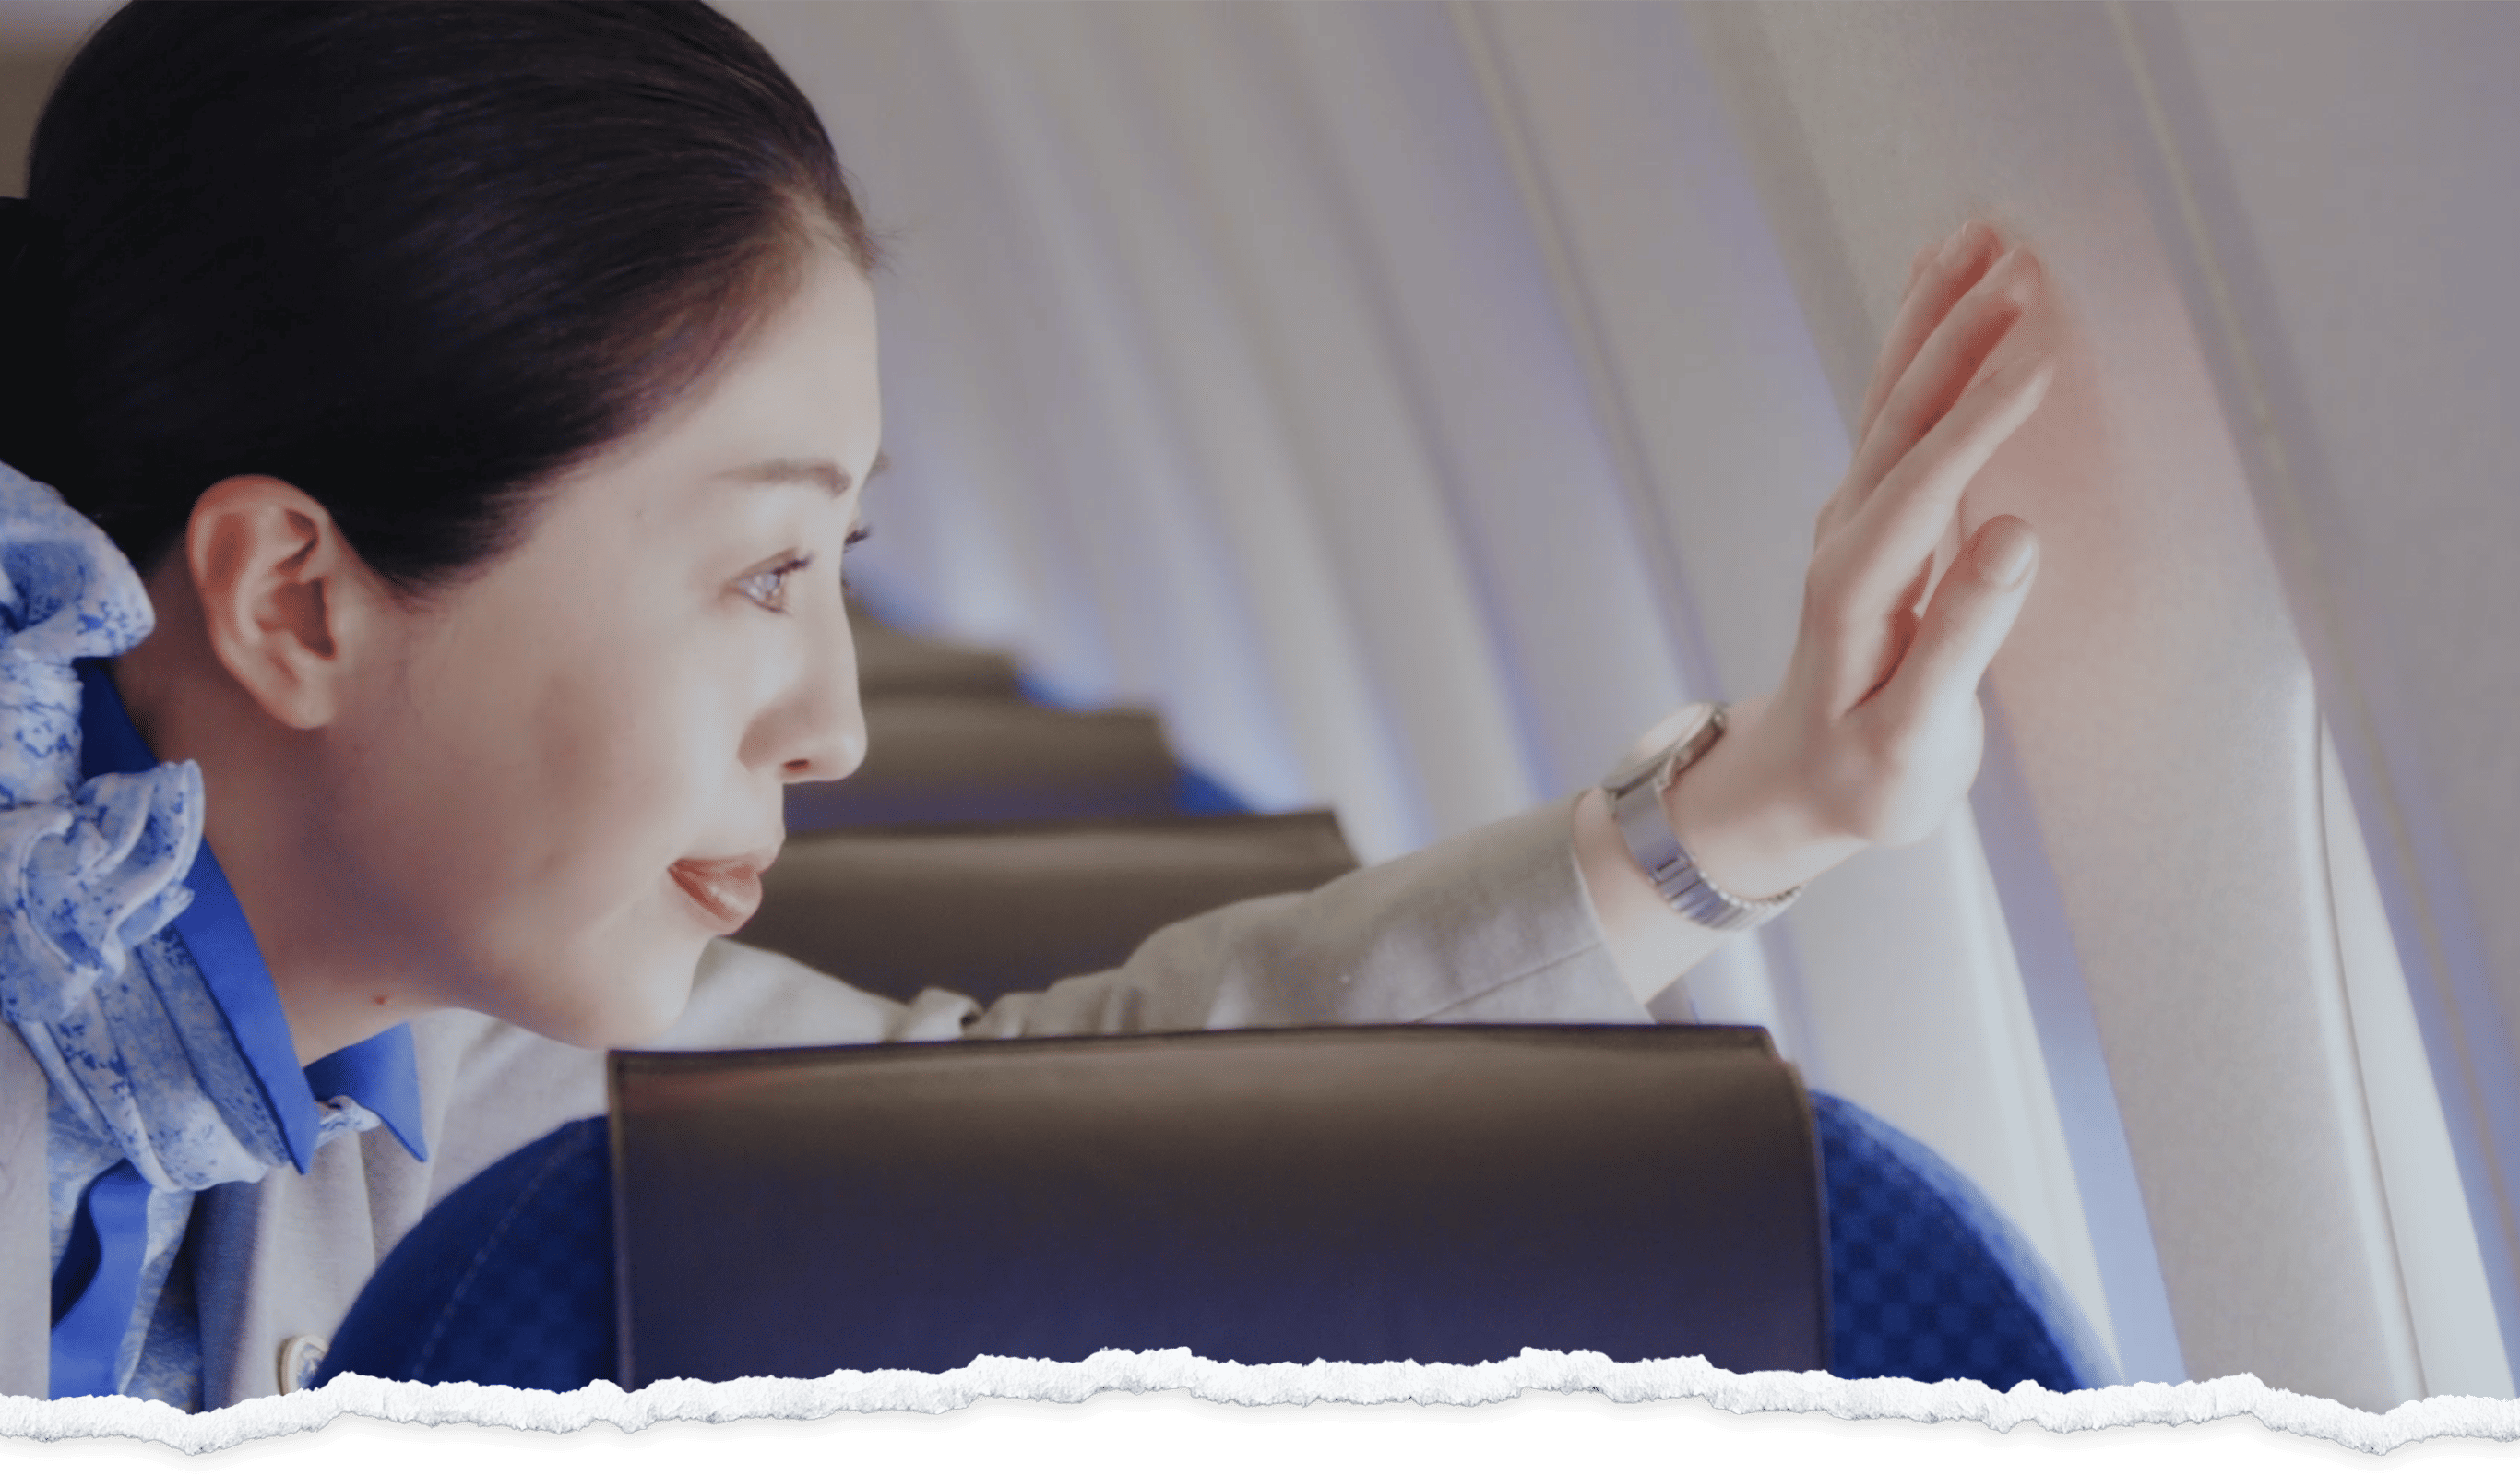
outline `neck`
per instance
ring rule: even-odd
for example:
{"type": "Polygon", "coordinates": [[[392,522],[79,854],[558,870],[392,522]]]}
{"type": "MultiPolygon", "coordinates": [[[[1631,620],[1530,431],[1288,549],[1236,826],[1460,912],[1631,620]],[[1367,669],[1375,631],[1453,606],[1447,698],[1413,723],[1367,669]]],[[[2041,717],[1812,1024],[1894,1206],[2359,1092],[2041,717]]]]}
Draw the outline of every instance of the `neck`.
{"type": "Polygon", "coordinates": [[[325,733],[301,731],[276,721],[226,670],[210,648],[189,578],[178,558],[148,581],[158,624],[142,644],[109,663],[116,688],[135,726],[159,762],[193,760],[202,773],[205,840],[234,890],[274,982],[301,1065],[436,1007],[415,988],[417,950],[396,943],[408,931],[336,861],[343,853],[331,836],[327,794],[335,765],[325,733]]]}

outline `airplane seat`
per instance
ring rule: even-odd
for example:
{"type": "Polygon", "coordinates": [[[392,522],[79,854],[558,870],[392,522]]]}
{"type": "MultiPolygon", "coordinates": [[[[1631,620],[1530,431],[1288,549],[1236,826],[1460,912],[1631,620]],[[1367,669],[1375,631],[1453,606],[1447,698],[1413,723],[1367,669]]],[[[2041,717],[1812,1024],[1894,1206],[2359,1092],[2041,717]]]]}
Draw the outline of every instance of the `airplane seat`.
{"type": "Polygon", "coordinates": [[[1534,1348],[1594,1349],[1620,1360],[1699,1355],[1738,1370],[1827,1366],[1826,1263],[1818,1142],[1801,1082],[1755,1027],[1382,1026],[612,1055],[612,1117],[569,1124],[457,1189],[390,1252],[338,1331],[318,1381],[341,1373],[567,1389],[604,1377],[633,1388],[666,1377],[820,1376],[836,1368],[947,1370],[990,1354],[1076,1361],[1104,1348],[1178,1348],[1237,1364],[1335,1361],[1480,1364],[1534,1348]]]}
{"type": "Polygon", "coordinates": [[[1246,898],[1311,890],[1358,866],[1332,811],[1317,810],[1275,815],[1220,813],[848,828],[794,836],[765,875],[762,905],[735,940],[787,955],[862,989],[907,1001],[931,985],[959,991],[985,1006],[1008,992],[1044,989],[1059,979],[1116,966],[1146,938],[1166,924],[1246,898]]]}
{"type": "MultiPolygon", "coordinates": [[[[621,1377],[611,1151],[607,1118],[569,1124],[499,1163],[449,1196],[390,1252],[337,1332],[316,1383],[344,1371],[426,1382],[464,1381],[563,1391],[621,1377]]],[[[1847,1101],[1809,1093],[1824,1189],[1828,1370],[1842,1377],[1971,1378],[2003,1390],[2026,1379],[2060,1392],[2113,1381],[2116,1373],[2073,1305],[2017,1232],[1939,1156],[1847,1101]]],[[[1058,1280],[1018,1278],[1015,1286],[1038,1285],[1057,1319],[1058,1280]]],[[[938,1271],[950,1281],[963,1277],[968,1262],[945,1250],[938,1271]]],[[[1294,1306],[1335,1308],[1338,1299],[1299,1299],[1294,1306]]]]}
{"type": "Polygon", "coordinates": [[[344,1370],[423,1383],[465,1382],[566,1392],[616,1375],[612,1212],[606,1119],[598,1117],[567,1124],[477,1174],[442,1200],[385,1256],[336,1332],[310,1388],[344,1370]]]}
{"type": "Polygon", "coordinates": [[[2068,1293],[2008,1219],[1939,1154],[1852,1102],[1816,1092],[1812,1096],[1826,1184],[1831,1279],[1832,1371],[1839,1377],[1973,1378],[2001,1391],[2026,1378],[2059,1392],[2118,1382],[2118,1368],[2068,1293]]]}
{"type": "Polygon", "coordinates": [[[901,694],[864,702],[869,748],[862,768],[845,780],[788,785],[784,800],[786,827],[796,833],[847,827],[994,820],[1039,820],[1173,813],[1185,780],[1155,713],[1129,708],[1072,711],[1039,705],[1019,695],[945,693],[901,694]]]}
{"type": "Polygon", "coordinates": [[[1045,700],[1005,651],[911,634],[887,625],[852,601],[851,619],[868,738],[867,761],[847,780],[789,785],[785,796],[786,826],[792,835],[850,827],[936,824],[1047,822],[1242,812],[1247,808],[1227,789],[1174,755],[1159,715],[1144,708],[1114,707],[1080,710],[1045,700]]]}

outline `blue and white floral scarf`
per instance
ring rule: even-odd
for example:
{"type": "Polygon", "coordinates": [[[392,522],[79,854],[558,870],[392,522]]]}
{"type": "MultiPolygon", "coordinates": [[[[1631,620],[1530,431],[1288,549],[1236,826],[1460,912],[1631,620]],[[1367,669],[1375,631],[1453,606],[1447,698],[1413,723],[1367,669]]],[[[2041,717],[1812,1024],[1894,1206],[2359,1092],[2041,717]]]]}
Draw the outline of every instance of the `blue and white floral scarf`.
{"type": "Polygon", "coordinates": [[[188,761],[80,781],[81,686],[72,661],[125,652],[151,632],[155,617],[139,575],[104,532],[48,487],[0,466],[0,1008],[47,1074],[57,1097],[55,1110],[129,1160],[157,1191],[190,1190],[259,1178],[288,1155],[277,1122],[202,977],[180,948],[140,950],[192,901],[183,882],[202,841],[202,792],[199,767],[188,761]]]}
{"type": "MultiPolygon", "coordinates": [[[[272,1103],[202,972],[171,923],[194,900],[185,882],[202,844],[203,796],[200,770],[190,760],[81,780],[82,686],[73,661],[124,653],[151,632],[155,615],[138,573],[108,536],[52,490],[0,464],[0,1013],[18,1032],[51,1083],[47,1133],[53,1265],[60,1266],[86,1185],[126,1158],[150,1185],[139,1295],[113,1365],[116,1388],[189,1409],[201,1404],[201,1348],[191,1290],[168,1283],[196,1192],[220,1185],[256,1182],[292,1157],[272,1103]]],[[[379,1125],[375,1113],[345,1096],[316,1103],[316,1146],[379,1125]]]]}

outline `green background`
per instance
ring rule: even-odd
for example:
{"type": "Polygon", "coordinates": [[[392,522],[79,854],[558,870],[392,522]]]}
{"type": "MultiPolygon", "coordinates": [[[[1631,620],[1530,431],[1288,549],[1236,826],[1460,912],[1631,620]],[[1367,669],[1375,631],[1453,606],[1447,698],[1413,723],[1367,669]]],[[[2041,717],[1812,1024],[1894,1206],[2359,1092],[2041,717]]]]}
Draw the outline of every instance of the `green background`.
{"type": "MultiPolygon", "coordinates": [[[[834,1431],[803,1437],[665,1438],[648,1446],[583,1446],[573,1451],[541,1451],[469,1441],[408,1441],[364,1432],[226,1466],[257,1476],[340,1471],[390,1476],[427,1471],[473,1476],[612,1470],[670,1476],[697,1471],[742,1471],[770,1476],[836,1471],[984,1471],[1031,1476],[1048,1471],[1289,1471],[1309,1476],[1344,1471],[1862,1471],[1869,1473],[2131,1473],[2347,1471],[2360,1463],[2267,1445],[2245,1432],[2181,1441],[2131,1441],[2076,1450],[1945,1438],[1784,1428],[1730,1428],[1686,1414],[1633,1419],[1549,1407],[1471,1423],[1418,1423],[1415,1420],[1293,1420],[1251,1424],[1170,1408],[1110,1408],[1080,1419],[994,1415],[935,1431],[834,1431]]],[[[169,1469],[141,1455],[111,1454],[0,1454],[0,1472],[78,1476],[169,1469]]],[[[2401,1463],[2427,1476],[2505,1465],[2510,1457],[2452,1451],[2401,1463]]]]}

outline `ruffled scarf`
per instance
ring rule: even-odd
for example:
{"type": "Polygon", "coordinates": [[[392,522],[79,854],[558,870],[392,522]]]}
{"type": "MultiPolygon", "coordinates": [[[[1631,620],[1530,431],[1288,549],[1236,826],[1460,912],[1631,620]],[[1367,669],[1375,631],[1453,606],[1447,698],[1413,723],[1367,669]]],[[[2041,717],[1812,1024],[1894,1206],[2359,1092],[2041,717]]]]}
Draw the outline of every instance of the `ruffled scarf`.
{"type": "Polygon", "coordinates": [[[193,900],[184,882],[202,841],[202,789],[199,766],[187,761],[81,780],[81,684],[71,662],[125,652],[151,632],[155,616],[139,574],[105,533],[46,486],[0,465],[0,1012],[20,1033],[54,1088],[56,1118],[66,1113],[102,1148],[118,1147],[155,1189],[186,1191],[257,1179],[289,1157],[283,1133],[201,970],[167,926],[193,900]]]}

